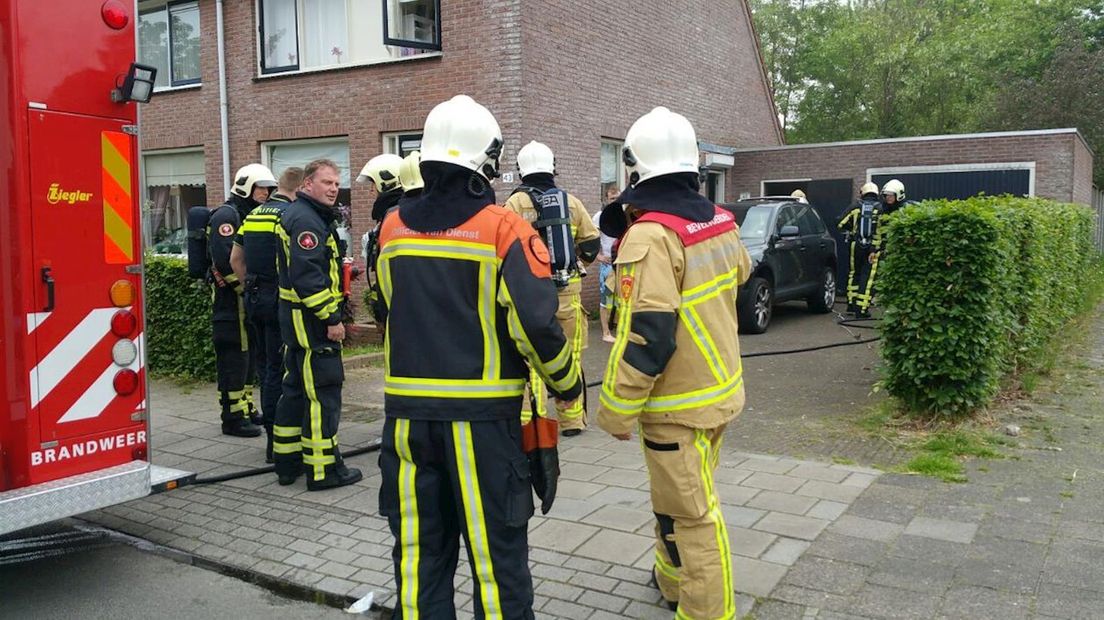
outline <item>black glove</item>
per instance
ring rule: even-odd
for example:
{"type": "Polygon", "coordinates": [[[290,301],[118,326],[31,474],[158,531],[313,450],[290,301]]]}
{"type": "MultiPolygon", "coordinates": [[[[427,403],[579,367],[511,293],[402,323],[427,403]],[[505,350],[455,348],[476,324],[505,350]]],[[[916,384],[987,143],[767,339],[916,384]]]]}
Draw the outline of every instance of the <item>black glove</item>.
{"type": "Polygon", "coordinates": [[[533,489],[541,500],[541,514],[547,514],[552,507],[556,494],[560,472],[557,447],[558,435],[558,424],[556,420],[536,415],[535,402],[532,408],[533,414],[531,420],[522,427],[523,450],[528,458],[533,489]]]}

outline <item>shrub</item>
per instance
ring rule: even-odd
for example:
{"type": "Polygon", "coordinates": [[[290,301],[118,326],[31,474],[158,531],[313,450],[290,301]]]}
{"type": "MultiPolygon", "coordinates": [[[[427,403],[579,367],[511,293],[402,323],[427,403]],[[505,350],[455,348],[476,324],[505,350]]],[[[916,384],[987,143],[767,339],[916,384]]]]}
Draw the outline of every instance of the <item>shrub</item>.
{"type": "Polygon", "coordinates": [[[885,388],[913,411],[930,415],[959,415],[986,405],[999,390],[1003,378],[1013,371],[1033,368],[1057,330],[1080,310],[1095,255],[1092,243],[1093,216],[1086,207],[1037,199],[1004,197],[979,197],[962,201],[934,201],[905,208],[886,220],[887,251],[879,269],[879,298],[886,310],[882,327],[885,388]]]}
{"type": "Polygon", "coordinates": [[[213,380],[215,376],[215,361],[211,333],[211,290],[209,286],[188,276],[185,260],[173,257],[147,256],[145,265],[147,342],[147,364],[153,376],[168,376],[186,379],[213,380]]]}

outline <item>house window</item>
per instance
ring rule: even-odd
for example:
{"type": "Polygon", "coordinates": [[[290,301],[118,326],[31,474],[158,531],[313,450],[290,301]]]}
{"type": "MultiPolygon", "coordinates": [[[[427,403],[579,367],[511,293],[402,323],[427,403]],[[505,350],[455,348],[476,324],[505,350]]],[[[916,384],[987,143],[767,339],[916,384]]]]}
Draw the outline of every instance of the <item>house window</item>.
{"type": "Polygon", "coordinates": [[[347,231],[351,226],[351,200],[349,147],[347,138],[325,138],[291,141],[267,142],[262,144],[262,163],[268,166],[277,178],[290,166],[304,167],[312,161],[319,159],[330,159],[338,165],[340,176],[340,185],[337,200],[337,207],[340,215],[339,224],[339,235],[346,244],[349,240],[347,231]]]}
{"type": "Polygon", "coordinates": [[[441,50],[440,9],[440,0],[386,0],[385,17],[385,44],[402,47],[414,50],[441,50]]]}
{"type": "Polygon", "coordinates": [[[619,193],[625,188],[627,175],[622,158],[623,142],[604,139],[601,143],[600,166],[601,198],[604,205],[607,201],[607,192],[615,190],[619,193]]]}
{"type": "Polygon", "coordinates": [[[395,134],[384,134],[383,152],[389,154],[394,154],[404,158],[412,152],[420,150],[422,137],[422,133],[395,133],[395,134]]]}
{"type": "Polygon", "coordinates": [[[191,150],[144,154],[145,183],[146,199],[144,205],[146,232],[145,238],[150,240],[153,251],[160,254],[182,254],[186,252],[186,216],[189,208],[206,204],[205,162],[203,150],[191,150]]]}
{"type": "Polygon", "coordinates": [[[261,72],[267,74],[329,68],[368,63],[422,53],[428,50],[441,50],[438,20],[438,0],[425,1],[421,0],[258,0],[260,35],[259,39],[261,72]],[[395,23],[392,38],[387,31],[390,23],[395,23]],[[431,25],[431,35],[424,29],[431,25]]]}
{"type": "Polygon", "coordinates": [[[141,2],[138,29],[140,62],[157,68],[155,90],[200,83],[200,24],[198,1],[185,2],[141,2]]]}

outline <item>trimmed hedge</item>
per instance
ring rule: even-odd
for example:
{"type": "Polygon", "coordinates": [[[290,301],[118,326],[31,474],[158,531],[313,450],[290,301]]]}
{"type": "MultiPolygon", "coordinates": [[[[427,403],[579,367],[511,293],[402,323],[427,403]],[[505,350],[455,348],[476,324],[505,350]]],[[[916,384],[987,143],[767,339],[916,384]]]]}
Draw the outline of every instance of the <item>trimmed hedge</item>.
{"type": "Polygon", "coordinates": [[[1092,240],[1093,214],[1087,207],[1044,200],[1006,197],[980,197],[962,201],[934,201],[908,207],[886,219],[887,250],[878,272],[878,296],[886,309],[882,326],[885,388],[915,413],[939,416],[962,415],[990,403],[1008,374],[1031,368],[1057,331],[1080,310],[1096,255],[1092,240]]]}
{"type": "Polygon", "coordinates": [[[209,285],[189,277],[185,259],[147,255],[145,265],[147,341],[147,362],[152,375],[201,380],[214,380],[216,374],[211,332],[211,290],[209,285]]]}

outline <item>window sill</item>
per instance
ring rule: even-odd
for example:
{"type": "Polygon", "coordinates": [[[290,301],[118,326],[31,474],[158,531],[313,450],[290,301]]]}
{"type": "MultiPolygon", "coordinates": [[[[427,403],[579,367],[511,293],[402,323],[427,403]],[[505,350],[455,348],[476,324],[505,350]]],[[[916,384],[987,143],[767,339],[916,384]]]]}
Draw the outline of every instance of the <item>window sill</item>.
{"type": "Polygon", "coordinates": [[[155,88],[153,92],[154,95],[184,91],[193,90],[197,90],[202,87],[202,83],[196,83],[194,84],[189,84],[180,86],[155,88]]]}
{"type": "Polygon", "coordinates": [[[308,74],[331,72],[356,69],[370,66],[391,64],[415,61],[426,59],[443,57],[443,53],[438,51],[397,58],[380,59],[340,65],[334,65],[289,71],[285,71],[258,75],[253,78],[254,82],[308,74]]]}

